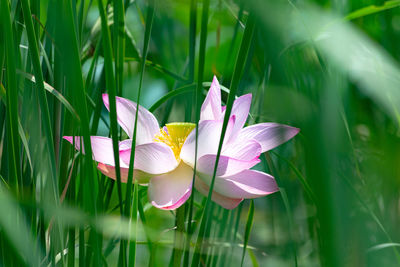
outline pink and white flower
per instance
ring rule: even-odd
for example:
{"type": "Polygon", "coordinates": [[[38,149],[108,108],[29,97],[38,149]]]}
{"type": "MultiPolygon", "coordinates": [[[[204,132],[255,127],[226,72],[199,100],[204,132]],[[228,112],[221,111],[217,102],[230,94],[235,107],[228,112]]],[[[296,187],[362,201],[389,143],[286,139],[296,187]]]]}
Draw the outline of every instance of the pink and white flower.
{"type": "MultiPolygon", "coordinates": [[[[262,123],[246,127],[244,125],[247,119],[251,103],[251,93],[240,97],[235,100],[226,132],[217,170],[212,196],[212,200],[227,209],[234,209],[243,199],[261,197],[278,191],[278,187],[273,177],[269,174],[250,169],[259,163],[261,154],[289,140],[299,132],[298,128],[275,123],[262,123]]],[[[144,184],[148,183],[148,198],[155,207],[163,209],[175,209],[182,205],[190,196],[192,188],[193,172],[195,160],[195,142],[196,138],[195,123],[170,123],[160,129],[157,121],[152,113],[140,106],[139,111],[134,167],[134,177],[139,183],[144,184]]],[[[202,106],[198,132],[198,146],[195,187],[202,194],[207,195],[213,174],[218,146],[221,134],[225,108],[221,104],[221,96],[219,84],[215,76],[210,89],[202,106]]],[[[91,140],[94,160],[98,162],[98,169],[108,177],[116,179],[112,142],[111,138],[92,136],[91,140]]],[[[116,97],[118,123],[127,134],[132,139],[137,104],[129,100],[116,97]]],[[[121,180],[126,183],[131,151],[131,139],[119,142],[121,180]]],[[[109,109],[108,95],[104,93],[103,98],[105,106],[109,109]]],[[[76,137],[75,142],[76,149],[80,149],[80,137],[76,137]]],[[[73,137],[66,136],[65,139],[73,144],[73,137]]]]}

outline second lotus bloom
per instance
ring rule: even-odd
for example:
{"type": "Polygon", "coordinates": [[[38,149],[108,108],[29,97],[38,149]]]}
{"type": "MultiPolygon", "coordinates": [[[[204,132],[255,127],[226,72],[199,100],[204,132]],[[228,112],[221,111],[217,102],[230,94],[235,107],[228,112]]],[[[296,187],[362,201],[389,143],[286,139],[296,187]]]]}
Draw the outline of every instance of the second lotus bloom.
{"type": "MultiPolygon", "coordinates": [[[[234,208],[245,198],[256,198],[276,192],[278,188],[274,178],[269,174],[250,169],[258,163],[260,154],[273,148],[289,140],[299,132],[299,128],[273,123],[264,123],[243,127],[248,117],[251,101],[251,94],[247,94],[236,99],[233,105],[218,165],[212,196],[212,200],[228,210],[234,208]]],[[[170,123],[160,129],[157,121],[152,113],[140,106],[139,111],[134,167],[134,178],[143,184],[148,183],[148,195],[151,202],[155,207],[163,209],[175,209],[182,205],[190,196],[192,188],[193,170],[195,162],[195,143],[196,137],[195,124],[189,123],[170,123]]],[[[213,174],[218,146],[221,134],[225,108],[221,104],[221,98],[220,87],[215,77],[206,98],[201,108],[201,115],[198,132],[198,149],[196,170],[195,189],[207,196],[213,174]]],[[[115,179],[115,173],[112,140],[106,137],[92,136],[91,140],[94,160],[98,162],[98,168],[104,174],[115,179]]],[[[137,104],[124,98],[116,97],[118,121],[123,130],[132,138],[137,104]]],[[[131,146],[131,138],[119,143],[121,174],[123,183],[127,180],[131,146]]],[[[72,137],[63,137],[80,149],[80,138],[76,136],[75,143],[72,137]]],[[[104,94],[103,99],[105,106],[109,109],[108,95],[104,94]]]]}

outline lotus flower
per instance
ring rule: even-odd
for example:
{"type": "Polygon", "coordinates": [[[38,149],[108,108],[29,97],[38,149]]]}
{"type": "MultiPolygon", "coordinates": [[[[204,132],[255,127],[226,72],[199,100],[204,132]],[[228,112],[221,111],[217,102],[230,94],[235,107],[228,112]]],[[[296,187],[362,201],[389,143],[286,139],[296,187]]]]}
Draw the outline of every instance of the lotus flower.
{"type": "MultiPolygon", "coordinates": [[[[248,116],[251,103],[251,93],[237,98],[234,102],[227,128],[217,169],[212,196],[212,200],[227,209],[234,209],[243,199],[261,197],[277,191],[278,187],[273,177],[266,173],[249,169],[260,162],[259,155],[289,140],[299,132],[298,128],[275,123],[261,123],[243,128],[248,116]]],[[[153,206],[162,209],[175,209],[179,207],[190,197],[194,172],[196,131],[194,123],[170,123],[160,129],[157,120],[148,110],[140,106],[139,111],[134,167],[134,178],[143,184],[148,183],[148,196],[153,206]]],[[[198,132],[198,148],[196,170],[195,188],[202,194],[207,195],[213,174],[225,111],[225,107],[221,106],[221,96],[219,83],[214,76],[210,89],[202,106],[198,132]]],[[[108,177],[116,179],[114,163],[112,140],[106,137],[92,136],[91,140],[94,160],[98,162],[98,169],[108,177]]],[[[124,98],[116,97],[118,123],[130,138],[132,138],[137,104],[124,98]]],[[[122,183],[127,181],[128,169],[130,159],[131,139],[120,141],[119,147],[121,174],[122,183]]],[[[104,93],[103,98],[105,106],[109,109],[108,95],[104,93]]],[[[80,149],[80,137],[76,137],[75,142],[76,149],[80,149]]],[[[73,143],[72,137],[66,135],[65,139],[73,143]]]]}

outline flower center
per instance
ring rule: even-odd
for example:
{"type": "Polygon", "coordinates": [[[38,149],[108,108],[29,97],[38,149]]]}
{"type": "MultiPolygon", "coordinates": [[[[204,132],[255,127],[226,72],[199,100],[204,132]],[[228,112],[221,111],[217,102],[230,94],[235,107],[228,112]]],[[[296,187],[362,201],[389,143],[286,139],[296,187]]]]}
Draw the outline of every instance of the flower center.
{"type": "Polygon", "coordinates": [[[161,128],[159,133],[154,136],[154,141],[164,143],[169,146],[172,150],[178,162],[179,160],[179,156],[183,145],[187,137],[190,133],[195,127],[195,123],[176,122],[178,123],[169,123],[165,126],[161,128]]]}

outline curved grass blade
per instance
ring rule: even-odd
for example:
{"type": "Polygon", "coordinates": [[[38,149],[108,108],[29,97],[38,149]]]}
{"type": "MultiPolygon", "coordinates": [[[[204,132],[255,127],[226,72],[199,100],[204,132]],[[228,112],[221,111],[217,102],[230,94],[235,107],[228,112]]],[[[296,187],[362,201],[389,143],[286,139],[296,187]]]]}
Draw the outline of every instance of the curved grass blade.
{"type": "Polygon", "coordinates": [[[154,103],[149,109],[150,112],[153,112],[158,108],[164,103],[170,99],[174,97],[182,94],[189,93],[195,86],[195,84],[190,84],[183,86],[174,90],[169,92],[154,103]]]}
{"type": "Polygon", "coordinates": [[[2,183],[0,187],[4,186],[7,190],[10,190],[10,188],[7,182],[3,177],[3,176],[0,175],[0,179],[1,183],[2,183]]]}
{"type": "Polygon", "coordinates": [[[249,249],[247,249],[247,251],[251,259],[251,261],[253,265],[253,267],[258,267],[260,266],[255,255],[254,254],[253,250],[249,249]]]}
{"type": "Polygon", "coordinates": [[[100,50],[100,46],[102,42],[102,39],[101,34],[100,36],[95,48],[94,47],[94,52],[90,67],[86,79],[85,83],[85,87],[88,92],[91,87],[91,86],[93,83],[92,81],[94,77],[95,72],[97,65],[100,50]]]}
{"type": "Polygon", "coordinates": [[[400,247],[400,243],[385,243],[377,245],[376,245],[372,247],[367,250],[367,253],[378,251],[386,248],[399,247],[400,247]]]}
{"type": "MultiPolygon", "coordinates": [[[[354,194],[363,207],[366,209],[372,218],[379,227],[386,237],[388,239],[389,243],[394,243],[391,237],[376,214],[373,211],[367,204],[360,195],[351,183],[346,177],[342,177],[345,183],[354,194]]],[[[395,254],[398,264],[400,261],[400,254],[397,247],[396,246],[392,246],[394,254],[395,254]]]]}
{"type": "MultiPolygon", "coordinates": [[[[179,95],[191,92],[192,90],[196,85],[194,84],[188,84],[169,92],[154,103],[149,109],[150,112],[153,112],[163,104],[172,98],[179,95]]],[[[231,93],[229,89],[221,85],[220,86],[222,91],[226,92],[227,94],[231,93]]],[[[210,87],[211,83],[212,82],[203,82],[202,85],[204,87],[210,87]]],[[[202,90],[203,94],[207,91],[202,90]]],[[[234,97],[237,98],[237,96],[234,97]]]]}
{"type": "MultiPolygon", "coordinates": [[[[76,111],[64,96],[55,89],[52,86],[45,82],[43,82],[44,86],[45,91],[46,90],[57,98],[74,117],[79,121],[80,121],[79,115],[78,115],[76,111]]],[[[17,71],[17,72],[24,76],[27,79],[34,83],[36,83],[36,81],[35,76],[32,75],[28,73],[18,70],[17,71]]]]}
{"type": "MultiPolygon", "coordinates": [[[[187,79],[167,69],[161,65],[146,59],[145,64],[146,62],[146,66],[153,68],[155,70],[159,71],[159,72],[170,76],[176,80],[184,82],[187,82],[187,79]]],[[[131,57],[125,57],[125,61],[128,62],[141,62],[142,60],[142,59],[131,57]]]]}
{"type": "MultiPolygon", "coordinates": [[[[342,177],[345,182],[345,183],[350,189],[353,192],[357,199],[370,215],[375,222],[384,234],[389,242],[389,243],[393,243],[393,241],[391,237],[387,231],[378,217],[359,194],[350,181],[347,177],[342,177]]],[[[352,147],[354,160],[355,164],[356,172],[360,179],[363,180],[359,166],[357,161],[356,154],[353,142],[353,139],[351,135],[348,122],[346,117],[344,111],[341,111],[341,115],[351,147],[352,147]]],[[[393,251],[396,257],[398,262],[400,263],[400,255],[399,250],[397,247],[393,247],[393,251]]]]}
{"type": "Polygon", "coordinates": [[[348,20],[352,20],[363,17],[380,12],[398,7],[399,5],[400,7],[400,1],[398,0],[393,0],[391,1],[387,1],[383,3],[384,4],[379,6],[373,5],[371,5],[354,11],[347,15],[344,19],[348,20]]]}
{"type": "Polygon", "coordinates": [[[303,186],[304,189],[309,198],[316,204],[317,204],[316,197],[307,181],[303,175],[301,173],[294,165],[294,164],[290,162],[290,161],[276,153],[272,151],[271,152],[271,153],[284,161],[288,164],[290,168],[294,171],[296,175],[303,186]]]}
{"type": "MultiPolygon", "coordinates": [[[[233,49],[234,49],[237,37],[239,28],[240,26],[244,27],[245,26],[241,22],[244,10],[244,0],[240,0],[239,3],[239,12],[237,18],[235,16],[236,22],[233,33],[233,35],[231,39],[230,45],[225,62],[224,75],[227,75],[227,71],[228,72],[231,60],[231,56],[229,56],[233,53],[233,49]]],[[[228,8],[229,8],[229,4],[224,1],[228,8]]]]}
{"type": "Polygon", "coordinates": [[[32,161],[28,144],[23,127],[22,126],[20,120],[18,122],[18,129],[19,135],[21,139],[29,164],[31,172],[32,174],[33,172],[33,168],[32,161]]]}
{"type": "Polygon", "coordinates": [[[254,216],[254,200],[252,199],[250,203],[246,225],[244,239],[243,249],[241,262],[241,266],[243,266],[245,256],[249,238],[253,222],[254,216]]]}
{"type": "Polygon", "coordinates": [[[45,49],[40,41],[39,42],[40,49],[46,68],[47,72],[48,71],[50,83],[54,84],[54,73],[47,54],[45,49]]]}
{"type": "MultiPolygon", "coordinates": [[[[222,91],[229,95],[231,90],[224,86],[220,84],[220,87],[221,91],[222,91]]],[[[204,82],[202,83],[203,87],[210,87],[212,83],[210,82],[204,82]]],[[[234,96],[236,100],[237,96],[237,95],[234,96]]]]}

